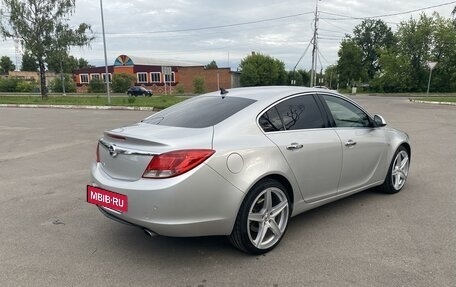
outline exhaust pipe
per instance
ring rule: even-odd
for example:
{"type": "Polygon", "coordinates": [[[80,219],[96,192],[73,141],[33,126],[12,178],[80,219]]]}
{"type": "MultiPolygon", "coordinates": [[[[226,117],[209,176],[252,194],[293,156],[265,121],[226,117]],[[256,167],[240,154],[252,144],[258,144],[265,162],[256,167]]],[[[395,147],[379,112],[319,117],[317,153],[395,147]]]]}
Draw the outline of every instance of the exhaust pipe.
{"type": "Polygon", "coordinates": [[[157,234],[148,229],[144,228],[143,230],[145,233],[147,235],[151,237],[155,237],[156,235],[157,234]]]}

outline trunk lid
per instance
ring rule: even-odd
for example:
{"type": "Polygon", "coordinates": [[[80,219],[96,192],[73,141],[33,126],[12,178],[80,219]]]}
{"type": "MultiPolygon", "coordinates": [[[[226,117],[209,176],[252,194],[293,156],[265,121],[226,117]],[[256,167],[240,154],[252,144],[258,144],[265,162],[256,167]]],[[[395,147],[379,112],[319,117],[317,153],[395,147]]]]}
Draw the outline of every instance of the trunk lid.
{"type": "Polygon", "coordinates": [[[104,172],[113,178],[123,180],[134,181],[140,179],[153,156],[171,151],[186,149],[212,149],[213,127],[203,128],[185,128],[155,125],[143,123],[138,124],[105,132],[103,138],[100,138],[98,151],[101,168],[104,172]]]}

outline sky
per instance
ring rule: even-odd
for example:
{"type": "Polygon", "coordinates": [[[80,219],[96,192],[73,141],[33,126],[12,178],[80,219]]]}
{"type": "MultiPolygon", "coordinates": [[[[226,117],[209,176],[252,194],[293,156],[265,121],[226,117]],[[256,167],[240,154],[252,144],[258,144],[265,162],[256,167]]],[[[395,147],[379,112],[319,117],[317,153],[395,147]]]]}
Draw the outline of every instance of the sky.
{"type": "MultiPolygon", "coordinates": [[[[284,62],[287,70],[291,70],[297,64],[297,69],[311,69],[311,48],[308,48],[312,35],[317,0],[291,0],[283,1],[264,0],[260,1],[246,0],[215,1],[205,0],[192,1],[188,0],[159,1],[145,0],[103,0],[103,7],[107,47],[108,65],[113,64],[116,57],[122,54],[174,61],[188,61],[205,64],[215,60],[219,67],[231,67],[233,71],[238,68],[240,61],[253,51],[271,56],[284,62]],[[303,54],[302,60],[297,63],[303,54]]],[[[373,17],[384,20],[394,31],[400,22],[419,17],[420,13],[431,14],[435,11],[445,17],[452,17],[451,12],[456,5],[456,1],[440,0],[320,0],[318,4],[319,17],[318,26],[318,70],[336,62],[339,45],[345,34],[351,34],[354,27],[362,22],[362,18],[373,17]],[[400,15],[384,16],[413,10],[421,10],[400,15]],[[425,9],[437,5],[442,6],[425,9]]],[[[70,49],[73,56],[86,58],[92,65],[100,66],[104,64],[100,1],[88,0],[76,0],[76,11],[68,20],[72,27],[84,22],[91,25],[95,38],[89,47],[70,49]]],[[[8,56],[15,62],[15,49],[13,40],[0,39],[0,56],[8,56]]]]}

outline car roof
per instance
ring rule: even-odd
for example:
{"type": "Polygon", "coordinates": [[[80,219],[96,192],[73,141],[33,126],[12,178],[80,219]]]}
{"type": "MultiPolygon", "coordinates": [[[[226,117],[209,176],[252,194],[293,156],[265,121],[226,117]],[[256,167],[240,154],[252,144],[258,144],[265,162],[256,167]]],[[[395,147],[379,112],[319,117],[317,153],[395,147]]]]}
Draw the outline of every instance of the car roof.
{"type": "MultiPolygon", "coordinates": [[[[241,88],[227,89],[228,93],[224,97],[233,97],[246,98],[254,100],[259,103],[264,102],[274,102],[283,98],[290,95],[306,93],[313,92],[320,92],[341,95],[330,90],[318,88],[313,87],[313,88],[297,86],[263,86],[261,87],[245,87],[241,88]]],[[[221,96],[221,91],[205,94],[205,96],[221,96]]]]}

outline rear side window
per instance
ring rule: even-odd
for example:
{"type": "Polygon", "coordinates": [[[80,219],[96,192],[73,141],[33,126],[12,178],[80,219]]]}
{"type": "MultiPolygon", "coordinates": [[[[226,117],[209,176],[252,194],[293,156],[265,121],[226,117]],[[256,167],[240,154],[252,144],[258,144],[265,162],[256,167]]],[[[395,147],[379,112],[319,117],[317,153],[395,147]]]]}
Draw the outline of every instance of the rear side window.
{"type": "Polygon", "coordinates": [[[265,132],[280,131],[284,130],[283,123],[277,111],[277,108],[274,106],[263,114],[259,119],[259,123],[262,128],[265,132]]]}
{"type": "Polygon", "coordinates": [[[297,96],[279,103],[274,107],[270,109],[260,117],[260,125],[265,132],[274,131],[267,123],[276,122],[280,128],[275,130],[294,130],[318,128],[324,128],[325,126],[324,120],[317,104],[313,96],[311,95],[304,95],[302,96],[297,96]],[[267,121],[267,117],[274,119],[276,118],[271,115],[275,115],[277,113],[281,121],[275,120],[276,121],[271,120],[267,121]],[[273,112],[275,108],[276,112],[273,112]]]}
{"type": "Polygon", "coordinates": [[[215,125],[231,116],[255,102],[255,100],[243,98],[231,97],[225,97],[223,100],[221,96],[219,97],[199,97],[166,109],[156,115],[144,120],[145,123],[168,126],[190,128],[203,128],[215,125]]]}

